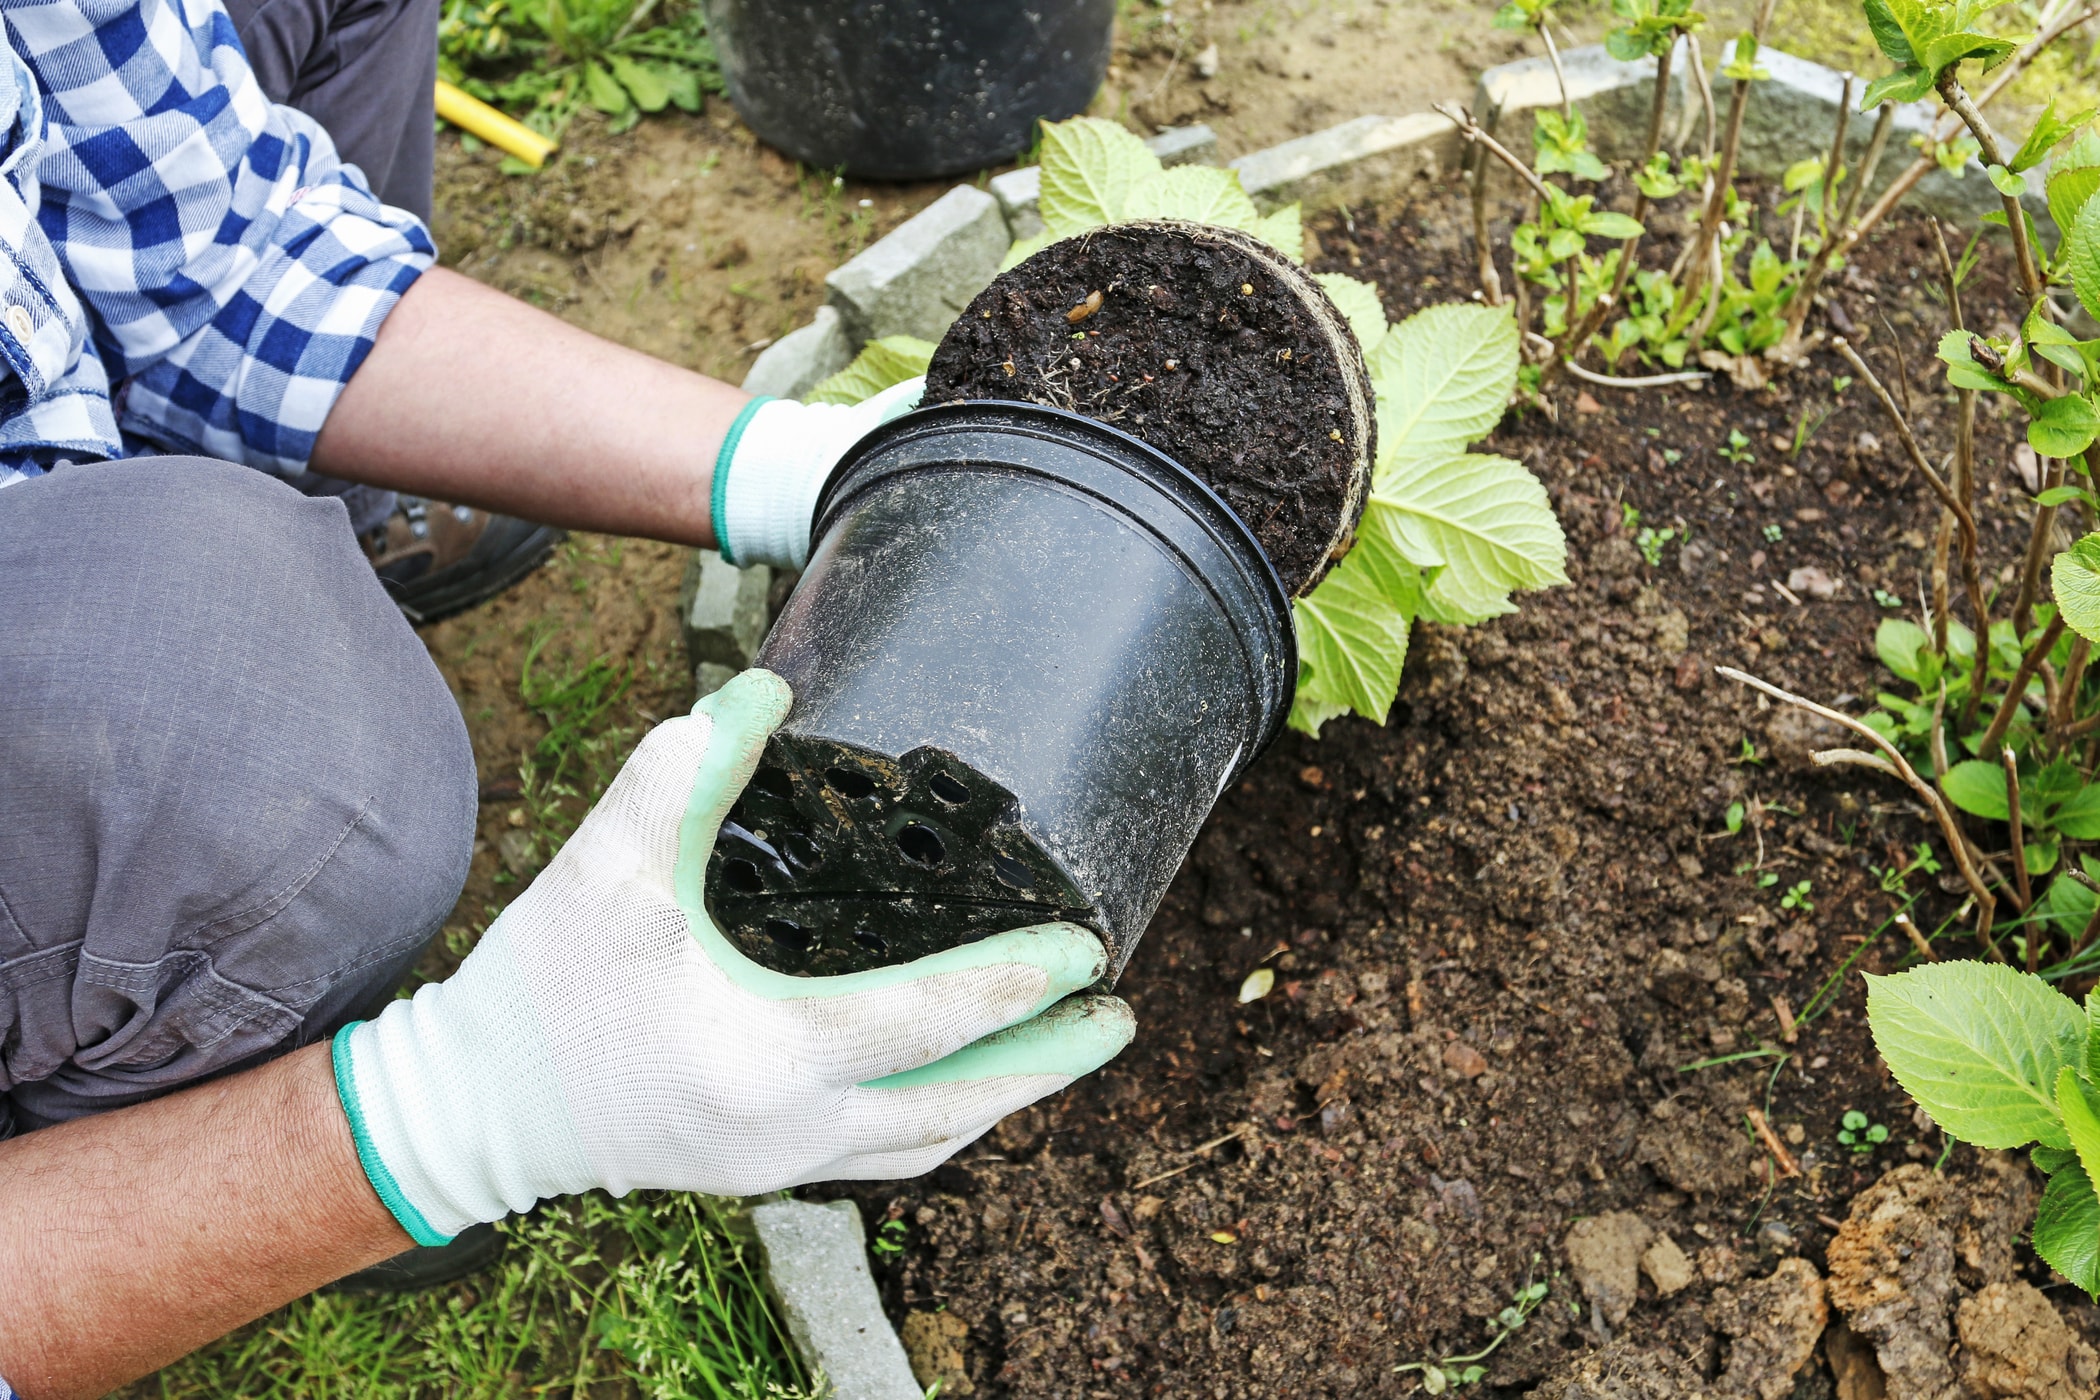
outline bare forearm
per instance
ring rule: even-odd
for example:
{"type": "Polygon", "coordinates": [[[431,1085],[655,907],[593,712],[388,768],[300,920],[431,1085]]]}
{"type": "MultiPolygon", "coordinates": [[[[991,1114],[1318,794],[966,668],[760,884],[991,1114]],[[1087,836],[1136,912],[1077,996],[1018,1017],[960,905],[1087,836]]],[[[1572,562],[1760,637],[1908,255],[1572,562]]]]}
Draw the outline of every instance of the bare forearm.
{"type": "Polygon", "coordinates": [[[100,1395],[338,1277],[397,1253],[411,1244],[366,1182],[334,1087],[327,1045],[309,1047],[267,1065],[149,1103],[37,1131],[0,1144],[0,1373],[29,1400],[100,1395]]]}
{"type": "Polygon", "coordinates": [[[715,543],[708,506],[716,451],[748,396],[735,388],[606,341],[456,273],[436,267],[420,277],[383,324],[373,350],[343,392],[320,434],[312,468],[325,474],[478,506],[552,524],[695,544],[715,543]]]}

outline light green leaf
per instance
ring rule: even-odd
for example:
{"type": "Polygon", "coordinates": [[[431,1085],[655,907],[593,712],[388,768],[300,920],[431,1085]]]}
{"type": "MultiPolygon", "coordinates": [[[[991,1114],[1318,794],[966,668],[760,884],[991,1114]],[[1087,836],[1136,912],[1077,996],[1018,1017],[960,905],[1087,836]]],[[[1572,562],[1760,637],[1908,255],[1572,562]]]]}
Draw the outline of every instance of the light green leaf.
{"type": "MultiPolygon", "coordinates": [[[[2090,1083],[2100,1084],[2100,985],[2088,992],[2084,1005],[2086,1022],[2085,1075],[2090,1083]]],[[[2092,857],[2082,857],[2081,862],[2086,865],[2088,874],[2092,874],[2092,857]]],[[[2100,903],[2100,896],[2087,891],[2096,903],[2100,903]]],[[[2070,881],[2059,881],[2055,884],[2076,884],[2070,881]]]]}
{"type": "MultiPolygon", "coordinates": [[[[1450,592],[1438,588],[1437,580],[1433,579],[1417,617],[1422,620],[1453,626],[1473,626],[1497,616],[1514,613],[1518,610],[1505,593],[1491,597],[1481,594],[1465,600],[1454,599],[1450,592]]],[[[1438,569],[1433,571],[1440,579],[1445,571],[1438,569]]]]}
{"type": "MultiPolygon", "coordinates": [[[[2075,1067],[2068,1064],[2060,1068],[2054,1086],[2057,1104],[2069,1141],[2089,1179],[2100,1175],[2100,1114],[2095,1113],[2075,1067]]],[[[2083,1062],[2082,1052],[2078,1059],[2083,1062]]]]}
{"type": "Polygon", "coordinates": [[[1421,572],[1404,557],[1397,543],[1393,513],[1375,500],[1367,504],[1353,548],[1310,594],[1294,603],[1302,674],[1291,722],[1315,735],[1323,720],[1348,709],[1382,725],[1392,703],[1406,656],[1409,627],[1422,599],[1421,572]]]}
{"type": "Polygon", "coordinates": [[[617,117],[631,109],[634,104],[627,91],[603,65],[595,61],[587,61],[584,65],[584,92],[586,99],[593,107],[609,116],[617,117]]]}
{"type": "Polygon", "coordinates": [[[1121,217],[1126,220],[1149,219],[1177,219],[1253,232],[1259,222],[1259,213],[1241,185],[1237,170],[1197,165],[1183,165],[1163,170],[1155,176],[1136,181],[1124,195],[1121,217]]]}
{"type": "Polygon", "coordinates": [[[1426,308],[1389,330],[1368,366],[1377,396],[1380,476],[1411,460],[1453,457],[1495,428],[1509,402],[1518,366],[1518,333],[1510,312],[1471,304],[1455,303],[1426,308]]]}
{"type": "Polygon", "coordinates": [[[1580,222],[1580,229],[1584,234],[1608,239],[1625,240],[1640,236],[1644,231],[1643,226],[1629,215],[1613,212],[1599,212],[1584,216],[1580,222]]]}
{"type": "Polygon", "coordinates": [[[1258,238],[1286,255],[1292,262],[1302,264],[1304,260],[1304,244],[1301,208],[1296,201],[1259,219],[1251,231],[1258,238]]]}
{"type": "Polygon", "coordinates": [[[1039,206],[1047,231],[1059,238],[1126,219],[1125,206],[1136,185],[1161,173],[1161,162],[1138,137],[1114,122],[1083,117],[1044,126],[1039,206]]]}
{"type": "Polygon", "coordinates": [[[2100,641],[2100,532],[2094,532],[2076,541],[2071,548],[2054,556],[2051,568],[2052,592],[2066,625],[2088,641],[2100,641]]]}
{"type": "Polygon", "coordinates": [[[2024,176],[2003,166],[1994,165],[1986,167],[1986,172],[1992,183],[2003,196],[2014,199],[2022,198],[2026,192],[2026,182],[2024,176]]]}
{"type": "Polygon", "coordinates": [[[1907,67],[1875,79],[1869,83],[1862,96],[1861,111],[1871,110],[1883,101],[1911,102],[1919,100],[1934,90],[1932,75],[1921,68],[1907,67]]]}
{"type": "Polygon", "coordinates": [[[823,380],[805,395],[804,401],[810,403],[852,404],[861,402],[898,383],[925,374],[936,346],[932,343],[904,335],[894,335],[870,342],[847,368],[823,380]]]}
{"type": "Polygon", "coordinates": [[[2055,113],[2056,100],[2053,96],[2009,165],[2014,171],[2023,172],[2034,167],[2054,148],[2093,117],[2096,109],[2088,108],[2060,120],[2055,113]]]}
{"type": "Polygon", "coordinates": [[[1389,328],[1378,293],[1371,284],[1338,273],[1319,273],[1314,278],[1345,318],[1367,360],[1386,336],[1389,328]]]}
{"type": "Polygon", "coordinates": [[[2060,1274],[2095,1298],[2100,1300],[2100,1199],[2096,1199],[2091,1180],[2082,1166],[2072,1162],[2050,1175],[2035,1215],[2031,1237],[2036,1253],[2060,1274]]]}
{"type": "Polygon", "coordinates": [[[2100,163],[2065,169],[2059,165],[2052,168],[2045,183],[2046,196],[2050,213],[2061,235],[2068,235],[2075,225],[2079,215],[2094,193],[2100,192],[2100,163]]]}
{"type": "Polygon", "coordinates": [[[2077,394],[2066,394],[2060,397],[2042,401],[2033,414],[2027,428],[2027,440],[2039,455],[2060,458],[2074,458],[2082,454],[2100,432],[2100,416],[2088,400],[2077,394]]]}
{"type": "Polygon", "coordinates": [[[1875,639],[1877,654],[1883,665],[1896,675],[1915,684],[1922,673],[1920,653],[1931,648],[1932,637],[1917,624],[1898,618],[1884,618],[1878,626],[1875,639]]]}
{"type": "Polygon", "coordinates": [[[640,63],[616,54],[607,54],[606,62],[613,74],[644,112],[659,112],[670,102],[671,90],[657,65],[640,63]]]}
{"type": "MultiPolygon", "coordinates": [[[[2086,784],[2057,807],[2049,817],[2049,825],[2066,837],[2079,840],[2100,839],[2100,784],[2086,784]]],[[[2079,888],[2075,882],[2062,882],[2079,888]]]]}
{"type": "Polygon", "coordinates": [[[2009,804],[2005,773],[2000,764],[1979,759],[1970,759],[1952,765],[1939,781],[1939,785],[1950,801],[1965,812],[1993,820],[2006,821],[2009,817],[2009,804]]]}
{"type": "Polygon", "coordinates": [[[1891,976],[1867,975],[1869,1022],[1879,1051],[1902,1086],[1948,1134],[1982,1148],[2015,1148],[2036,1140],[2056,1148],[2070,1145],[2053,1093],[2058,1071],[2082,1058],[2086,1027],[2078,1006],[2046,983],[2000,964],[1963,961],[1928,964],[1891,976]]]}
{"type": "Polygon", "coordinates": [[[1498,456],[1465,455],[1404,460],[1378,475],[1372,501],[1394,511],[1394,531],[1401,553],[1420,568],[1442,566],[1432,589],[1449,607],[1474,616],[1507,610],[1506,595],[1515,590],[1546,587],[1565,582],[1565,539],[1541,484],[1521,465],[1498,456]]]}
{"type": "Polygon", "coordinates": [[[2100,200],[2088,199],[2082,206],[2065,240],[2070,275],[2075,292],[2089,314],[2100,315],[2100,200]]]}
{"type": "Polygon", "coordinates": [[[1972,343],[1976,338],[1972,332],[1958,329],[1946,332],[1938,342],[1937,357],[1948,365],[1948,381],[1958,388],[1988,391],[2003,391],[2011,388],[2008,382],[1975,359],[1972,343]]]}

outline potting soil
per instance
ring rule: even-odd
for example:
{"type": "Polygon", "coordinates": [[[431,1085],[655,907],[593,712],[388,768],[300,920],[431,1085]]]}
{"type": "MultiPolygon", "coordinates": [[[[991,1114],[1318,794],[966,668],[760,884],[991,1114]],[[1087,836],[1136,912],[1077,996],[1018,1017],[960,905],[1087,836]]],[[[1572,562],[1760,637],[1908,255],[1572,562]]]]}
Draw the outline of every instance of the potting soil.
{"type": "Polygon", "coordinates": [[[1340,315],[1312,280],[1246,236],[1186,224],[1120,225],[1054,244],[999,277],[975,299],[944,338],[927,374],[927,403],[987,399],[1033,401],[1075,411],[1122,429],[1165,452],[1217,491],[1254,532],[1290,594],[1303,593],[1339,557],[1362,506],[1375,437],[1362,358],[1340,315]]]}

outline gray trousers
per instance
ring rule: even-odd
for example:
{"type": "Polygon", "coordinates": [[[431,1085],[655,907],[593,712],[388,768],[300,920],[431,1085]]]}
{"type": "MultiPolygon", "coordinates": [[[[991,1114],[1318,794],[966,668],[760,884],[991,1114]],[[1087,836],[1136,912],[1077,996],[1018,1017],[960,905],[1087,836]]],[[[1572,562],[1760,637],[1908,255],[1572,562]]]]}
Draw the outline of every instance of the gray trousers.
{"type": "Polygon", "coordinates": [[[0,759],[0,1136],[134,1102],[307,1044],[383,1004],[449,912],[463,883],[474,834],[477,775],[464,724],[448,687],[356,548],[340,501],[308,497],[255,470],[207,459],[160,457],[71,467],[0,490],[0,759]]]}

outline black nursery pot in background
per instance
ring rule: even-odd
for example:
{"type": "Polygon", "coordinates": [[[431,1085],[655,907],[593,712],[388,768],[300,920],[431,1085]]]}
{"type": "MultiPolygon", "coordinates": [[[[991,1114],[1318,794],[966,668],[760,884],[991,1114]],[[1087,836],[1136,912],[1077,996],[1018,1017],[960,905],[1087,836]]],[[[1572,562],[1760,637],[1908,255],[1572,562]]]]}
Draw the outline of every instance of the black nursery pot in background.
{"type": "Polygon", "coordinates": [[[1104,79],[1116,0],[704,0],[708,19],[732,103],[760,138],[804,163],[875,179],[923,179],[955,174],[1008,160],[1031,144],[1038,119],[1061,120],[1083,111],[1104,79]]]}
{"type": "Polygon", "coordinates": [[[1035,405],[979,402],[923,408],[871,433],[833,474],[818,505],[812,561],[756,660],[792,684],[795,705],[722,833],[708,869],[707,902],[718,926],[752,958],[783,971],[824,975],[901,962],[994,932],[1063,917],[1101,932],[1119,974],[1214,802],[1281,729],[1292,701],[1298,666],[1288,597],[1251,533],[1210,489],[1154,447],[1081,416],[1035,405]]]}

